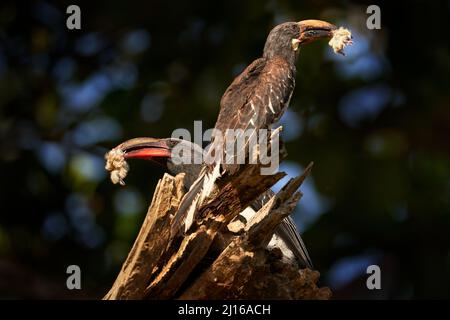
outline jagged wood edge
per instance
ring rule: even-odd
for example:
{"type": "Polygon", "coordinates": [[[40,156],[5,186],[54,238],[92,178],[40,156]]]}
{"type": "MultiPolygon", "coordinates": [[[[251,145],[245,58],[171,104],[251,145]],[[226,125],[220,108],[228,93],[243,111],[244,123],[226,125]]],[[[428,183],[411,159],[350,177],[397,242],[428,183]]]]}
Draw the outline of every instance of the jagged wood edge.
{"type": "Polygon", "coordinates": [[[331,295],[331,291],[327,288],[318,288],[316,284],[320,273],[309,269],[299,270],[296,266],[276,260],[268,263],[270,256],[265,248],[278,224],[294,210],[301,197],[301,193],[296,191],[309,173],[312,167],[312,162],[301,176],[290,180],[279,193],[274,196],[261,208],[249,222],[242,235],[235,237],[209,268],[202,273],[191,286],[184,291],[179,299],[250,299],[254,298],[305,299],[328,299],[331,295]],[[267,268],[277,268],[284,272],[274,273],[267,268]]]}

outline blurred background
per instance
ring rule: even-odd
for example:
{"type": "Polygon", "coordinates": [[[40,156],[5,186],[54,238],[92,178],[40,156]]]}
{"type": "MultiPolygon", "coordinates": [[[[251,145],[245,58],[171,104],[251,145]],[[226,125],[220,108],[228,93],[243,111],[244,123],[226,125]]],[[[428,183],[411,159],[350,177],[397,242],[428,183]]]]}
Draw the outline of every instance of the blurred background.
{"type": "Polygon", "coordinates": [[[205,129],[213,126],[218,113],[220,97],[235,76],[261,54],[267,33],[278,23],[314,18],[345,26],[353,31],[355,45],[346,49],[347,57],[335,55],[324,40],[302,48],[298,64],[297,86],[289,109],[281,121],[286,126],[283,135],[289,154],[281,169],[294,176],[311,161],[315,162],[313,173],[302,188],[304,195],[294,215],[317,270],[321,272],[321,285],[331,287],[337,299],[362,299],[450,298],[450,58],[448,30],[450,1],[395,1],[380,3],[382,30],[368,30],[366,8],[373,1],[221,1],[154,1],[117,1],[77,2],[81,9],[81,30],[68,30],[66,9],[73,1],[1,1],[0,13],[0,298],[101,298],[111,286],[136,236],[157,182],[165,170],[144,162],[134,161],[124,187],[111,184],[104,168],[104,153],[123,140],[138,136],[169,137],[175,128],[193,129],[193,120],[202,120],[205,129]],[[66,290],[66,267],[72,264],[79,265],[82,271],[82,290],[66,290]],[[369,291],[366,287],[366,267],[378,263],[382,273],[382,290],[369,291]]]}

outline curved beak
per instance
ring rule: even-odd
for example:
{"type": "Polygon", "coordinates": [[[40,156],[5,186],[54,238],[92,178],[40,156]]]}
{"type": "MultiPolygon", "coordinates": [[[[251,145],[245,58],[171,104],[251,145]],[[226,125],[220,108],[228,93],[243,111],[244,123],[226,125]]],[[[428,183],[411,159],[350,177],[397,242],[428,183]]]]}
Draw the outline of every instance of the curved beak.
{"type": "Polygon", "coordinates": [[[160,139],[144,137],[127,140],[115,148],[121,149],[124,153],[124,159],[136,159],[153,160],[156,158],[171,158],[171,147],[167,143],[165,139],[160,139]]]}
{"type": "Polygon", "coordinates": [[[303,20],[297,23],[300,27],[300,35],[299,40],[301,44],[305,44],[324,38],[333,38],[333,31],[338,28],[334,25],[325,21],[317,20],[303,20]]]}

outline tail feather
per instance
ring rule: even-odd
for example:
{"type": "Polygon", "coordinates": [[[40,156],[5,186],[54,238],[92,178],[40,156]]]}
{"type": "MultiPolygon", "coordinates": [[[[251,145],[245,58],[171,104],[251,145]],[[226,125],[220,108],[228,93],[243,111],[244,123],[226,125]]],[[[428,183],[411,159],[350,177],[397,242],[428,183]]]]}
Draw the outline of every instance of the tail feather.
{"type": "Polygon", "coordinates": [[[294,254],[299,261],[305,266],[311,269],[313,268],[313,265],[305,245],[296,227],[294,222],[290,216],[286,217],[288,218],[283,219],[282,223],[278,226],[275,232],[282,238],[294,254]]]}
{"type": "Polygon", "coordinates": [[[171,231],[173,237],[182,227],[184,224],[184,232],[187,232],[194,222],[195,216],[195,212],[208,197],[214,189],[215,182],[220,176],[220,164],[216,164],[211,171],[211,167],[204,167],[201,171],[198,177],[191,186],[189,190],[182,199],[177,212],[172,220],[171,231]]]}
{"type": "MultiPolygon", "coordinates": [[[[288,216],[282,221],[275,231],[275,232],[286,244],[298,260],[302,265],[312,269],[313,265],[305,245],[299,233],[291,216],[288,216]]],[[[265,203],[266,203],[276,194],[270,189],[265,192],[250,205],[256,211],[263,207],[265,203]]]]}
{"type": "Polygon", "coordinates": [[[189,190],[182,199],[178,209],[171,222],[171,233],[173,237],[182,227],[184,222],[186,230],[186,219],[188,216],[192,216],[195,211],[203,186],[204,180],[206,175],[206,171],[202,170],[199,176],[196,181],[192,184],[189,190]]]}

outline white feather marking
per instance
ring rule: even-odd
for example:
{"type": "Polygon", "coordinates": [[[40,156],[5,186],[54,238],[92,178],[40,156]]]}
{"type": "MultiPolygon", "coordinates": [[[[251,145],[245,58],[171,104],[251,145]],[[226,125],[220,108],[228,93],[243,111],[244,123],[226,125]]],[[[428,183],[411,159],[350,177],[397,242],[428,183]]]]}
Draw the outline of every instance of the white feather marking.
{"type": "Polygon", "coordinates": [[[275,234],[274,234],[271,239],[267,247],[270,251],[274,248],[279,248],[281,251],[283,255],[282,257],[282,261],[289,263],[295,263],[295,255],[286,243],[282,238],[275,234]]]}
{"type": "Polygon", "coordinates": [[[200,194],[197,194],[195,198],[190,205],[184,222],[185,232],[187,232],[192,225],[194,220],[194,215],[199,205],[199,202],[200,194]]]}
{"type": "Polygon", "coordinates": [[[292,90],[291,92],[288,99],[286,105],[286,109],[289,105],[292,97],[293,92],[292,90]]]}
{"type": "Polygon", "coordinates": [[[220,177],[220,162],[217,162],[214,167],[213,171],[207,175],[204,181],[203,188],[200,199],[200,202],[202,202],[209,196],[213,189],[215,185],[215,181],[220,177]]]}
{"type": "MultiPolygon", "coordinates": [[[[196,211],[203,203],[209,196],[214,189],[215,185],[215,181],[220,177],[220,162],[217,162],[214,167],[213,172],[206,174],[204,179],[201,193],[197,196],[193,202],[193,205],[190,206],[185,220],[185,232],[187,232],[192,225],[194,220],[194,215],[196,211]]],[[[193,186],[196,183],[194,182],[193,186]]]]}
{"type": "Polygon", "coordinates": [[[275,136],[278,136],[283,129],[283,126],[281,126],[277,127],[278,128],[272,130],[270,139],[272,140],[275,136]]]}
{"type": "MultiPolygon", "coordinates": [[[[212,172],[206,174],[204,181],[203,179],[203,184],[202,191],[197,195],[189,208],[188,212],[184,221],[184,232],[188,231],[194,221],[194,215],[197,210],[209,196],[214,189],[216,181],[220,176],[220,162],[217,162],[212,172]]],[[[200,175],[199,179],[203,178],[200,175]]],[[[194,182],[191,187],[195,184],[194,182]]],[[[196,183],[199,180],[197,179],[196,183]]]]}
{"type": "Polygon", "coordinates": [[[268,106],[270,110],[274,115],[275,113],[275,112],[273,108],[272,101],[271,103],[271,98],[269,98],[269,105],[268,106]]]}
{"type": "Polygon", "coordinates": [[[255,111],[255,107],[253,103],[254,102],[250,102],[251,107],[253,111],[255,111]]]}

